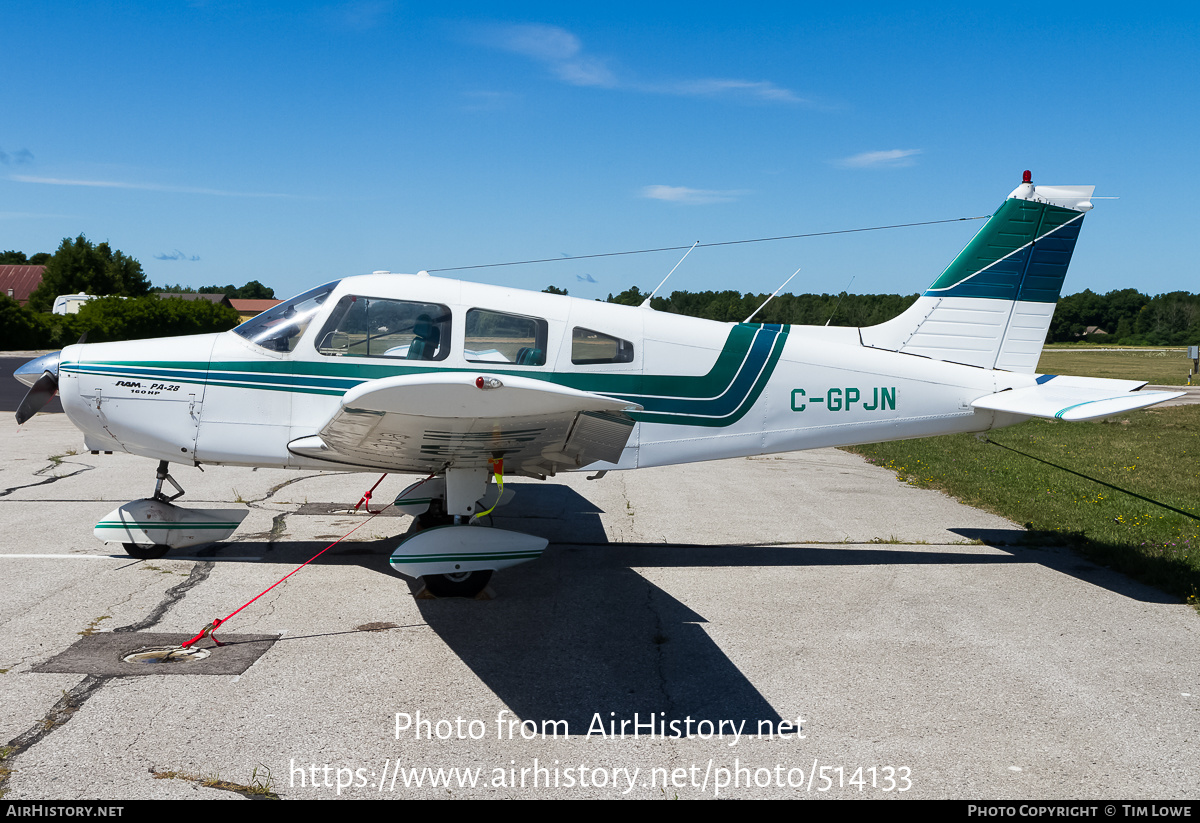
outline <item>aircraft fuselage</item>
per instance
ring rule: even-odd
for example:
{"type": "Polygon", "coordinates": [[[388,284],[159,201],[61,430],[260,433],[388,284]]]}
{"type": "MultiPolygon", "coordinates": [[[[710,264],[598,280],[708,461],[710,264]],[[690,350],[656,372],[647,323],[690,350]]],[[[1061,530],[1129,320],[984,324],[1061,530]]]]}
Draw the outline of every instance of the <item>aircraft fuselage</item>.
{"type": "MultiPolygon", "coordinates": [[[[950,363],[863,346],[858,329],[721,323],[644,309],[423,276],[380,274],[343,279],[330,291],[289,346],[256,342],[244,332],[72,346],[62,352],[60,390],[67,415],[85,434],[88,449],[124,451],[171,462],[302,468],[377,469],[380,464],[336,465],[288,450],[290,444],[316,434],[338,409],[345,392],[370,380],[434,372],[523,377],[628,400],[642,407],[628,414],[636,422],[618,460],[590,463],[586,469],[623,469],[986,429],[1025,418],[971,408],[971,400],[1006,389],[1033,385],[1036,377],[950,363]],[[393,314],[408,306],[435,307],[440,335],[434,360],[408,356],[419,341],[393,314]],[[356,325],[336,318],[358,310],[367,320],[356,325]]],[[[393,470],[427,471],[432,461],[419,460],[393,470]]]]}

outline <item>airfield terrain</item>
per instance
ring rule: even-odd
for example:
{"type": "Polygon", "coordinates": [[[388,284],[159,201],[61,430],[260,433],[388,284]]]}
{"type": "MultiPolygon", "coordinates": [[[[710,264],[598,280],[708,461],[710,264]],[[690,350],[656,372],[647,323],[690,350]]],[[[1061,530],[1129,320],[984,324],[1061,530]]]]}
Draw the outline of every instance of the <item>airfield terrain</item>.
{"type": "MultiPolygon", "coordinates": [[[[379,476],[174,466],[190,507],[245,507],[250,513],[232,541],[139,562],[92,537],[92,525],[117,505],[152,492],[154,462],[129,456],[82,453],[82,438],[62,414],[41,414],[23,426],[0,426],[0,747],[5,799],[240,798],[235,790],[266,786],[282,797],[649,797],[1191,798],[1200,780],[1194,749],[1200,736],[1200,620],[1190,607],[1061,549],[1021,545],[1022,528],[933,492],[897,483],[893,473],[837,449],[622,473],[591,482],[576,473],[549,483],[515,482],[517,499],[494,520],[551,539],[542,559],[495,574],[486,600],[421,600],[385,561],[410,518],[347,513],[379,476]],[[206,660],[167,664],[122,663],[125,652],[191,637],[214,618],[226,616],[358,524],[359,531],[226,623],[206,660]]],[[[376,509],[411,481],[393,475],[375,493],[376,509]]]]}

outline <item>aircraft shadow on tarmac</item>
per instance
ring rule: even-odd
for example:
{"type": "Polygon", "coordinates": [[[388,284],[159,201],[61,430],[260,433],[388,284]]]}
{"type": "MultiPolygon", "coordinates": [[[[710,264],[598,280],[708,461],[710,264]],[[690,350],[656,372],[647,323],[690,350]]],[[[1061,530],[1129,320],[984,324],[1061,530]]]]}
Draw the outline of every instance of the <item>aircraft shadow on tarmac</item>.
{"type": "MultiPolygon", "coordinates": [[[[656,722],[745,720],[747,729],[757,729],[759,721],[786,721],[702,628],[705,618],[633,569],[661,567],[791,567],[851,565],[1037,563],[1136,599],[1174,603],[1174,599],[1083,560],[1071,552],[1013,545],[1023,531],[953,529],[964,538],[1002,547],[1004,553],[905,549],[900,546],[833,545],[805,546],[614,544],[608,540],[595,505],[566,486],[528,484],[495,521],[497,526],[515,525],[553,541],[541,559],[497,574],[492,585],[502,593],[488,603],[455,599],[417,599],[423,618],[455,654],[523,721],[567,721],[571,734],[585,734],[598,714],[600,721],[655,718],[656,722]]],[[[398,538],[343,544],[320,558],[314,565],[354,564],[395,576],[386,561],[398,538]]],[[[277,563],[303,562],[325,546],[316,542],[273,542],[268,553],[277,563]]],[[[226,543],[201,552],[215,560],[240,553],[237,543],[226,543]]]]}

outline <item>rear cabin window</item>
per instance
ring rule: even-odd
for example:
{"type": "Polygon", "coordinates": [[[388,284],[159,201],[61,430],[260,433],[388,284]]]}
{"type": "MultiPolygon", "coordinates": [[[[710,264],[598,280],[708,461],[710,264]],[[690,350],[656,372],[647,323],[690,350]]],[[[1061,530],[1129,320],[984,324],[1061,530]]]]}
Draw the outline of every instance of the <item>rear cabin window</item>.
{"type": "Polygon", "coordinates": [[[546,345],[548,333],[548,324],[544,319],[480,309],[471,309],[466,316],[464,354],[466,361],[481,363],[502,363],[524,366],[543,366],[546,362],[546,345]]]}
{"type": "Polygon", "coordinates": [[[449,351],[451,323],[451,313],[448,307],[436,304],[348,295],[340,300],[316,340],[316,349],[320,354],[332,356],[381,357],[413,360],[436,361],[445,359],[449,351]]]}
{"type": "Polygon", "coordinates": [[[571,363],[580,365],[632,363],[634,357],[634,348],[631,342],[596,331],[580,327],[574,327],[572,335],[572,352],[571,363]]]}

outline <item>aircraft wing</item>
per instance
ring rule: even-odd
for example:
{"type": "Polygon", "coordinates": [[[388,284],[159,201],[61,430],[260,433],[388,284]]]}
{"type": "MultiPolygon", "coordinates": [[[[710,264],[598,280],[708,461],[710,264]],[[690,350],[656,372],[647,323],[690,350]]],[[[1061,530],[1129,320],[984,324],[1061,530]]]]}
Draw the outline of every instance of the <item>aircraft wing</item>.
{"type": "Polygon", "coordinates": [[[545,475],[602,461],[617,463],[635,425],[627,412],[641,409],[637,404],[522,376],[450,372],[397,376],[365,382],[345,393],[336,412],[315,435],[290,442],[289,450],[295,454],[358,467],[410,472],[434,472],[449,466],[461,468],[487,467],[489,458],[504,458],[506,472],[545,475]]]}
{"type": "Polygon", "coordinates": [[[1042,375],[1035,386],[1008,390],[982,397],[972,402],[972,407],[1035,417],[1076,421],[1095,419],[1131,411],[1182,396],[1184,392],[1140,391],[1144,382],[1060,376],[1042,375]]]}

